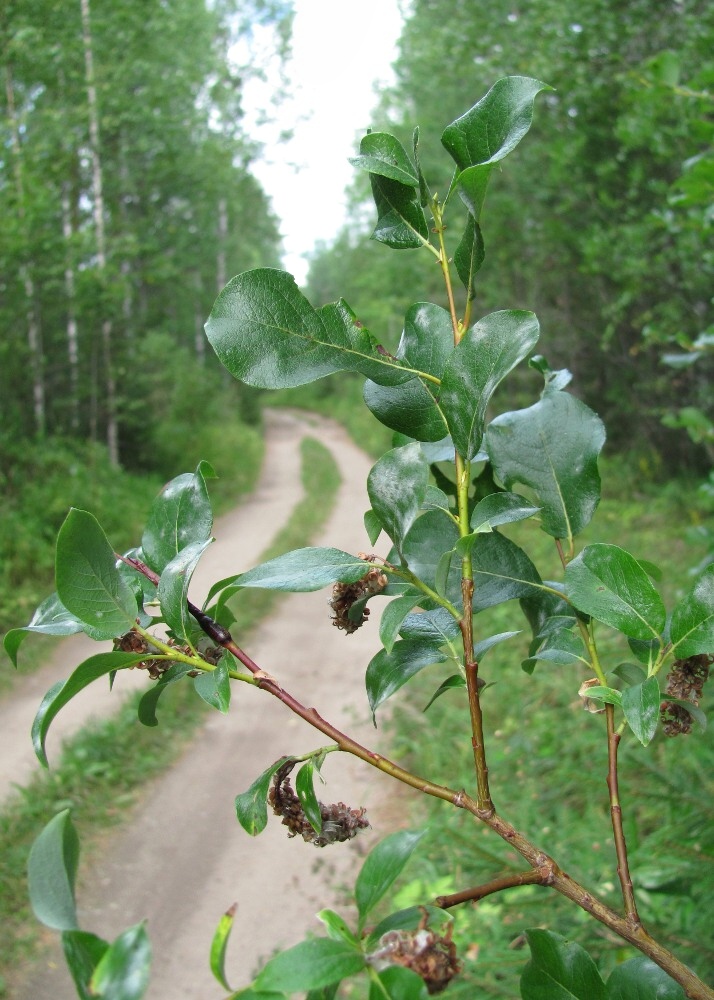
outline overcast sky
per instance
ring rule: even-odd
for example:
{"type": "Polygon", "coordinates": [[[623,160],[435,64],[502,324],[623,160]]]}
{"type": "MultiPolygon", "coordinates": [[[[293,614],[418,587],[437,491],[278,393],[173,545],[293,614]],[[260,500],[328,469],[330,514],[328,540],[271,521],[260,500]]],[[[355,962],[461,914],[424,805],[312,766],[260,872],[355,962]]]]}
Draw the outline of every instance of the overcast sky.
{"type": "Polygon", "coordinates": [[[302,283],[308,270],[305,255],[318,241],[332,238],[344,220],[344,191],[355,173],[347,158],[354,155],[355,143],[370,124],[370,113],[376,102],[376,90],[393,80],[391,69],[402,21],[397,0],[296,0],[291,60],[287,68],[291,98],[283,104],[277,122],[263,127],[256,123],[275,85],[274,77],[265,84],[256,81],[247,86],[244,100],[250,132],[266,146],[263,158],[253,168],[272,201],[274,211],[280,220],[285,254],[283,266],[302,283]],[[276,137],[285,128],[293,129],[293,140],[277,145],[276,137]]]}

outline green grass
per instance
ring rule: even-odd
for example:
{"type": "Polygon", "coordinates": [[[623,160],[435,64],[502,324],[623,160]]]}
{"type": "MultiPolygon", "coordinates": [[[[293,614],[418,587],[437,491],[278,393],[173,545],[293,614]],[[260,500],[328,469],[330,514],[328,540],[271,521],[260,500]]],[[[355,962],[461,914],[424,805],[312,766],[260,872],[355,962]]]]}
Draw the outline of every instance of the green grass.
{"type": "MultiPolygon", "coordinates": [[[[0,813],[0,927],[0,997],[2,993],[2,978],[17,962],[31,954],[41,930],[32,917],[27,898],[25,871],[28,849],[42,827],[58,810],[70,807],[86,853],[90,854],[102,831],[127,820],[145,782],[168,767],[191,738],[209,711],[193,690],[192,683],[175,684],[163,699],[159,728],[143,728],[136,719],[137,695],[111,719],[90,725],[66,743],[58,764],[50,772],[42,772],[0,813]]],[[[301,444],[304,497],[262,557],[271,558],[314,538],[331,513],[340,481],[339,471],[329,451],[314,438],[306,437],[301,444]]],[[[274,607],[281,595],[267,590],[246,590],[233,608],[237,619],[231,630],[243,640],[248,630],[274,607]]]]}
{"type": "MultiPolygon", "coordinates": [[[[482,694],[491,789],[498,811],[616,909],[621,909],[605,781],[607,762],[603,716],[584,713],[576,692],[586,672],[539,662],[532,677],[519,668],[530,637],[525,633],[492,649],[485,658],[481,675],[493,685],[482,694]]],[[[626,735],[621,749],[621,788],[625,826],[642,915],[649,929],[705,978],[714,975],[713,917],[714,837],[709,813],[714,787],[714,751],[710,732],[669,740],[660,734],[647,750],[626,735]]],[[[582,943],[606,970],[633,953],[572,904],[544,888],[525,886],[455,910],[459,948],[466,961],[466,972],[449,996],[519,997],[518,977],[529,954],[519,934],[530,926],[546,926],[582,943]]],[[[662,567],[665,576],[660,586],[668,606],[692,583],[686,569],[703,554],[681,540],[688,524],[697,520],[690,493],[682,483],[661,489],[638,483],[634,497],[623,464],[612,463],[615,479],[605,489],[606,499],[580,544],[597,540],[616,543],[662,567]]],[[[422,708],[453,667],[429,667],[412,681],[404,699],[394,701],[392,755],[429,779],[474,792],[475,787],[467,705],[460,692],[446,693],[423,715],[422,708]]],[[[446,804],[424,798],[413,803],[411,821],[430,828],[427,848],[419,854],[420,876],[400,893],[399,904],[428,901],[433,895],[483,883],[503,872],[527,867],[497,836],[446,804]]],[[[558,562],[551,539],[525,522],[509,532],[546,574],[556,574],[558,562]]],[[[481,613],[476,619],[477,639],[507,630],[528,628],[515,601],[481,613]]],[[[628,649],[602,626],[600,647],[607,669],[632,657],[628,649]]]]}

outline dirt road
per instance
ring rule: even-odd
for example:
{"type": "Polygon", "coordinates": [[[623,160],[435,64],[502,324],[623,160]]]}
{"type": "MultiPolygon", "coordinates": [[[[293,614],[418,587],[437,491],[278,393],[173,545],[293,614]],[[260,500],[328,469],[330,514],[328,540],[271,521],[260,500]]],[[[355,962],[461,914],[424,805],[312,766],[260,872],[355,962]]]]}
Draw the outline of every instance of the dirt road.
{"type": "MultiPolygon", "coordinates": [[[[271,816],[266,832],[253,840],[236,823],[233,800],[267,766],[284,753],[302,754],[323,744],[325,740],[266,693],[240,687],[227,717],[213,713],[200,733],[168,773],[149,786],[128,827],[114,836],[79,892],[81,925],[109,939],[146,917],[155,956],[148,1000],[210,1000],[224,995],[208,969],[208,946],[220,915],[234,900],[239,906],[227,963],[229,980],[234,989],[247,984],[259,961],[277,948],[297,943],[308,929],[320,929],[314,915],[322,906],[340,906],[339,885],[352,882],[365,849],[388,831],[379,820],[389,812],[391,827],[395,820],[393,782],[345,755],[330,754],[323,770],[327,783],[320,798],[367,806],[373,830],[349,844],[320,849],[288,837],[278,819],[271,816]]],[[[364,483],[371,463],[330,420],[275,414],[269,427],[266,471],[254,500],[215,526],[218,542],[208,553],[195,578],[194,600],[208,582],[247,569],[280,523],[286,493],[293,502],[299,466],[298,442],[303,434],[311,433],[334,452],[343,480],[333,515],[317,543],[356,552],[367,546],[361,517],[368,504],[364,483]]],[[[378,647],[375,622],[349,637],[331,626],[326,592],[285,597],[274,619],[266,621],[253,636],[248,653],[305,704],[316,707],[321,715],[373,747],[379,738],[369,719],[364,686],[364,667],[378,647]]],[[[57,948],[49,946],[41,962],[10,994],[17,1000],[73,1000],[75,994],[57,948]]]]}

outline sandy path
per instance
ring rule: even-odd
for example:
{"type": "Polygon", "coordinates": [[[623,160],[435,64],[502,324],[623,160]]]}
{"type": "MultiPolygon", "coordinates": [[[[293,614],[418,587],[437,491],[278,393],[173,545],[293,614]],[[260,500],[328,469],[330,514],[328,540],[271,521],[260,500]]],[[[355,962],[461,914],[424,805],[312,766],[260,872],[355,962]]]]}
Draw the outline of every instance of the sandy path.
{"type": "MultiPolygon", "coordinates": [[[[153,976],[147,1000],[209,1000],[223,995],[208,970],[208,949],[213,930],[223,910],[237,900],[238,914],[227,964],[229,979],[234,988],[247,984],[257,963],[275,948],[296,943],[308,928],[320,928],[313,916],[322,905],[339,905],[335,891],[325,898],[324,881],[336,887],[353,879],[361,854],[386,829],[380,829],[379,814],[386,813],[391,784],[388,778],[343,755],[330,755],[323,771],[328,784],[322,791],[323,800],[367,806],[374,829],[364,839],[319,850],[297,839],[290,840],[276,818],[259,838],[249,838],[236,823],[232,799],[282,753],[300,754],[323,744],[324,739],[263,692],[239,688],[228,716],[212,713],[201,733],[166,775],[149,785],[130,825],[111,839],[104,858],[93,867],[91,884],[80,891],[81,925],[109,939],[131,924],[147,917],[154,951],[153,976]]],[[[349,637],[330,625],[325,592],[285,597],[278,615],[255,633],[248,652],[306,705],[315,705],[323,716],[374,747],[376,734],[369,720],[363,681],[365,665],[378,647],[375,623],[349,637]]],[[[336,508],[318,543],[357,552],[367,545],[361,517],[368,504],[364,484],[371,463],[334,423],[315,417],[311,431],[333,451],[343,478],[336,508]]],[[[56,948],[50,946],[38,967],[12,995],[18,1000],[72,1000],[75,995],[56,948]]],[[[250,561],[242,555],[242,541],[225,538],[223,547],[227,568],[212,567],[213,579],[243,570],[250,561]]],[[[281,495],[285,485],[280,478],[253,510],[258,522],[264,519],[273,488],[281,495]]],[[[252,543],[259,528],[250,518],[240,529],[252,543]]]]}

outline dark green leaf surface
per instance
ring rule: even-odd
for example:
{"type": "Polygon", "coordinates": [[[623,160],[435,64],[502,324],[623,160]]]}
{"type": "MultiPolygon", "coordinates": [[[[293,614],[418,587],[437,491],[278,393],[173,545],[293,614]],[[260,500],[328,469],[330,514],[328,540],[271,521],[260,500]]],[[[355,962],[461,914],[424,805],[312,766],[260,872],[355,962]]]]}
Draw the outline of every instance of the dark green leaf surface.
{"type": "Polygon", "coordinates": [[[660,635],[665,626],[665,610],[661,598],[646,573],[629,553],[615,545],[596,543],[587,547],[568,565],[565,575],[566,593],[576,608],[636,639],[650,640],[660,635]]]}
{"type": "Polygon", "coordinates": [[[35,917],[46,926],[55,930],[70,931],[78,928],[75,901],[75,885],[80,849],[79,840],[68,810],[64,810],[56,815],[44,828],[32,845],[28,859],[28,884],[30,900],[35,917]]]}
{"type": "MultiPolygon", "coordinates": [[[[438,567],[443,554],[453,549],[459,537],[458,527],[438,511],[428,511],[417,519],[405,538],[403,549],[404,558],[412,572],[431,587],[435,588],[438,567]]],[[[448,598],[455,604],[461,603],[461,588],[460,565],[455,564],[452,568],[447,591],[448,598]]]]}
{"type": "Polygon", "coordinates": [[[415,596],[409,595],[397,598],[389,602],[385,607],[381,617],[379,633],[382,644],[389,653],[396,641],[405,618],[423,599],[423,595],[419,594],[415,596]]]}
{"type": "Polygon", "coordinates": [[[607,982],[607,1000],[686,1000],[683,988],[666,974],[660,967],[642,954],[623,962],[615,967],[607,982]]]}
{"type": "Polygon", "coordinates": [[[37,608],[31,620],[27,626],[11,629],[4,635],[3,644],[6,652],[13,663],[17,667],[17,654],[20,644],[28,633],[61,636],[74,634],[83,631],[82,621],[69,612],[54,593],[44,600],[37,608]]]}
{"type": "Polygon", "coordinates": [[[230,992],[231,988],[226,980],[225,961],[227,946],[234,923],[237,904],[233,904],[222,916],[212,939],[209,957],[209,965],[214,977],[222,987],[230,992]]]}
{"type": "Polygon", "coordinates": [[[225,654],[218,663],[214,670],[201,673],[194,679],[194,686],[196,691],[203,700],[212,707],[225,714],[230,707],[231,693],[231,686],[225,654]]]}
{"type": "Polygon", "coordinates": [[[380,650],[369,663],[366,674],[366,685],[368,697],[373,716],[379,706],[426,666],[444,661],[447,657],[439,650],[439,645],[432,642],[405,639],[395,643],[391,651],[380,650]]]}
{"type": "Polygon", "coordinates": [[[166,566],[189,544],[207,541],[211,536],[213,524],[212,512],[205,479],[216,475],[209,464],[201,461],[194,474],[183,474],[169,481],[153,502],[142,538],[141,547],[147,565],[160,575],[166,566]]]}
{"type": "Polygon", "coordinates": [[[336,941],[326,937],[304,941],[270,959],[254,982],[255,989],[261,991],[283,991],[291,994],[301,991],[322,988],[360,971],[365,967],[365,961],[360,952],[343,941],[336,941]]]}
{"type": "Polygon", "coordinates": [[[96,519],[86,511],[72,508],[60,529],[57,540],[56,563],[56,582],[58,599],[71,614],[84,623],[83,629],[92,639],[105,640],[122,634],[134,624],[137,614],[137,603],[134,593],[118,572],[114,552],[96,519]]]}
{"type": "Polygon", "coordinates": [[[371,132],[363,137],[360,144],[360,155],[349,160],[351,164],[372,174],[376,174],[400,182],[406,186],[419,187],[419,180],[414,167],[402,145],[395,137],[388,133],[378,132],[371,132]]]}
{"type": "Polygon", "coordinates": [[[77,667],[66,681],[57,682],[46,694],[39,707],[33,722],[31,735],[35,752],[43,766],[48,766],[45,748],[46,737],[51,723],[61,709],[77,694],[92,682],[117,670],[126,668],[140,662],[146,658],[146,654],[135,654],[116,651],[96,655],[86,660],[77,667]]]}
{"type": "Polygon", "coordinates": [[[86,990],[95,969],[109,947],[109,943],[91,933],[78,930],[62,931],[61,939],[64,956],[80,1000],[94,1000],[93,996],[86,990]]]}
{"type": "Polygon", "coordinates": [[[441,646],[461,636],[460,629],[458,623],[450,612],[443,608],[437,608],[423,612],[406,615],[399,633],[406,639],[416,639],[424,641],[435,641],[441,646]]]}
{"type": "Polygon", "coordinates": [[[481,229],[470,212],[464,233],[454,255],[454,263],[460,279],[466,289],[469,299],[473,299],[475,295],[475,277],[482,265],[485,258],[485,249],[481,229]]]}
{"type": "Polygon", "coordinates": [[[541,522],[544,530],[553,537],[568,539],[578,534],[591,520],[600,499],[600,479],[597,467],[597,458],[605,440],[605,430],[598,416],[583,403],[567,393],[550,392],[530,408],[500,415],[490,423],[485,438],[485,445],[498,479],[509,489],[519,483],[533,489],[538,504],[542,507],[541,522]]]}
{"type": "Polygon", "coordinates": [[[477,503],[472,512],[470,523],[472,530],[477,533],[501,525],[515,522],[529,518],[538,512],[540,508],[530,503],[523,497],[517,494],[509,492],[499,492],[487,496],[477,503]]]}
{"type": "Polygon", "coordinates": [[[690,592],[674,607],[670,629],[670,636],[677,658],[686,658],[694,655],[714,652],[714,565],[710,565],[699,578],[690,592]]]}
{"type": "Polygon", "coordinates": [[[90,989],[103,1000],[141,1000],[148,988],[151,958],[151,947],[145,926],[141,923],[125,931],[110,945],[97,966],[90,982],[90,989]]]}
{"type": "Polygon", "coordinates": [[[639,741],[645,746],[649,744],[654,736],[659,722],[660,694],[658,679],[653,675],[642,683],[627,687],[622,692],[622,708],[628,724],[639,741]]]}
{"type": "Polygon", "coordinates": [[[450,690],[466,688],[466,682],[464,678],[461,674],[455,674],[446,679],[437,689],[423,709],[425,713],[437,699],[450,690]]]}
{"type": "Polygon", "coordinates": [[[279,270],[261,268],[244,272],[232,279],[217,298],[206,326],[207,336],[220,361],[234,377],[250,385],[265,388],[286,388],[305,384],[340,370],[358,371],[370,378],[388,384],[395,384],[411,376],[391,360],[378,352],[368,332],[356,322],[352,313],[343,302],[315,310],[299,290],[292,276],[279,270]]]}
{"type": "Polygon", "coordinates": [[[188,591],[192,575],[201,556],[210,543],[211,539],[200,542],[194,542],[187,545],[167,564],[161,575],[158,587],[158,596],[163,616],[167,624],[179,640],[186,641],[195,627],[195,621],[187,608],[188,591]]]}
{"type": "Polygon", "coordinates": [[[417,378],[413,378],[400,386],[388,388],[369,381],[364,384],[363,397],[368,408],[379,421],[391,429],[409,436],[420,442],[439,442],[450,432],[444,416],[436,401],[434,387],[429,388],[428,384],[417,378]]]}
{"type": "Polygon", "coordinates": [[[370,471],[367,482],[367,489],[372,508],[379,518],[386,532],[400,549],[402,540],[412,525],[420,509],[426,493],[429,471],[418,443],[415,442],[392,450],[383,455],[370,471]]]}
{"type": "Polygon", "coordinates": [[[236,578],[234,582],[236,586],[279,590],[291,592],[308,592],[315,591],[335,582],[350,583],[360,579],[373,565],[355,556],[335,548],[307,547],[286,553],[256,567],[236,578]]]}
{"type": "Polygon", "coordinates": [[[486,410],[491,396],[504,377],[527,355],[537,342],[539,334],[539,325],[534,313],[512,310],[496,312],[484,317],[467,331],[451,355],[445,369],[441,385],[440,402],[456,449],[463,458],[470,461],[480,450],[483,437],[486,410]]]}
{"type": "Polygon", "coordinates": [[[141,724],[150,727],[158,726],[158,720],[156,716],[156,707],[159,699],[171,684],[187,675],[192,668],[188,663],[173,663],[166,672],[162,674],[159,680],[151,687],[146,692],[141,698],[137,710],[137,715],[141,724]]]}
{"type": "Polygon", "coordinates": [[[312,760],[308,760],[298,771],[295,784],[295,789],[306,817],[315,831],[319,834],[322,829],[322,818],[319,803],[314,788],[314,773],[315,769],[312,760]]]}
{"type": "Polygon", "coordinates": [[[421,202],[419,192],[412,187],[380,175],[371,174],[370,179],[373,197],[379,218],[371,237],[395,249],[418,249],[428,241],[429,232],[421,202]]]}
{"type": "Polygon", "coordinates": [[[280,767],[290,758],[282,757],[261,773],[246,791],[236,796],[235,803],[237,818],[240,824],[251,836],[255,836],[262,832],[267,824],[267,799],[271,778],[280,767]]]}
{"type": "Polygon", "coordinates": [[[521,979],[521,1000],[606,1000],[607,995],[605,985],[591,957],[576,942],[570,942],[550,931],[536,929],[526,931],[532,957],[524,969],[521,979]]]}
{"type": "Polygon", "coordinates": [[[464,115],[447,127],[442,134],[442,143],[455,161],[458,169],[455,178],[461,195],[475,219],[479,219],[488,180],[493,165],[511,152],[531,127],[534,99],[540,91],[551,88],[535,79],[513,76],[498,80],[485,96],[464,115]]]}
{"type": "Polygon", "coordinates": [[[355,884],[355,895],[359,916],[360,929],[362,928],[369,913],[385,894],[404,868],[426,831],[402,830],[388,836],[379,842],[369,853],[360,871],[355,884]]]}
{"type": "Polygon", "coordinates": [[[523,550],[501,534],[495,532],[491,534],[480,534],[472,552],[472,562],[474,574],[474,587],[473,610],[477,612],[511,599],[527,597],[541,584],[541,579],[533,563],[523,550]]]}

